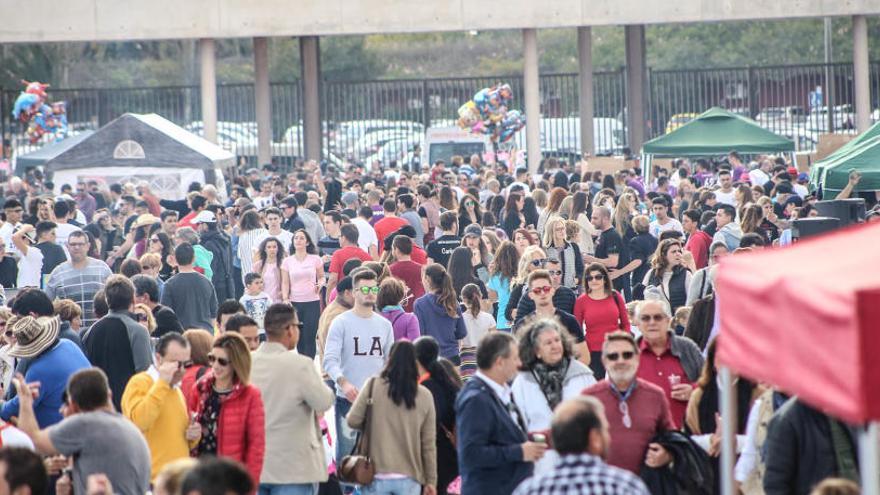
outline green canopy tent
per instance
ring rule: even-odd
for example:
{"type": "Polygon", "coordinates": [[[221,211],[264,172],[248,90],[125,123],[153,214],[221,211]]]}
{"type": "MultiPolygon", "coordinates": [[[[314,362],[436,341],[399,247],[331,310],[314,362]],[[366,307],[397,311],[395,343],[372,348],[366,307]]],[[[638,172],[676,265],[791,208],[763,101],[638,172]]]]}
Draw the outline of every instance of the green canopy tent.
{"type": "Polygon", "coordinates": [[[826,157],[812,165],[810,172],[810,185],[813,190],[818,189],[821,184],[823,191],[834,191],[838,192],[845,187],[850,169],[856,169],[862,173],[863,179],[854,190],[859,191],[869,191],[880,190],[880,179],[874,179],[880,168],[880,154],[871,150],[874,146],[865,146],[871,143],[876,144],[876,138],[880,137],[880,121],[852,140],[848,142],[826,157]],[[830,167],[836,168],[835,172],[830,174],[832,180],[830,184],[826,183],[830,167]],[[838,181],[840,173],[844,175],[842,184],[838,181]],[[874,170],[873,164],[877,164],[878,170],[874,170]]]}
{"type": "Polygon", "coordinates": [[[827,198],[829,193],[837,194],[846,187],[850,171],[855,170],[861,173],[862,178],[853,192],[880,191],[880,134],[860,140],[855,146],[850,146],[842,153],[838,151],[812,166],[810,187],[815,190],[821,187],[827,198]]]}
{"type": "Polygon", "coordinates": [[[704,112],[698,117],[668,134],[652,139],[643,145],[642,153],[646,180],[650,180],[650,162],[654,156],[675,157],[710,155],[723,155],[733,151],[741,153],[768,153],[795,152],[794,142],[765,129],[752,120],[718,107],[713,107],[704,112]]]}

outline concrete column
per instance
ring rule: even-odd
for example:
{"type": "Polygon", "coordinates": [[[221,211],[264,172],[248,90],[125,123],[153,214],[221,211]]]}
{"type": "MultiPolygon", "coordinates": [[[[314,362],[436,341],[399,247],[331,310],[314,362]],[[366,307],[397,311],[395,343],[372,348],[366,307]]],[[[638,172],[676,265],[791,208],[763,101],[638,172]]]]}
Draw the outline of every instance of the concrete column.
{"type": "Polygon", "coordinates": [[[591,47],[591,27],[578,27],[577,33],[579,62],[579,106],[581,153],[585,156],[595,154],[593,121],[594,113],[593,90],[593,73],[591,47]]]}
{"type": "MultiPolygon", "coordinates": [[[[870,127],[870,115],[871,111],[870,96],[870,83],[868,37],[868,31],[866,17],[862,15],[852,17],[853,31],[853,56],[854,72],[855,122],[857,132],[863,132],[870,127]]],[[[829,109],[829,113],[834,110],[829,109]]]]}
{"type": "Polygon", "coordinates": [[[203,134],[204,138],[212,142],[217,143],[217,106],[216,83],[215,58],[215,44],[213,39],[200,39],[199,43],[200,61],[200,68],[201,104],[203,127],[203,134]]]}
{"type": "Polygon", "coordinates": [[[646,137],[646,93],[645,89],[647,76],[646,65],[645,32],[645,25],[627,25],[625,29],[626,92],[628,146],[633,154],[639,154],[646,137]]]}
{"type": "Polygon", "coordinates": [[[303,84],[303,138],[305,151],[304,155],[307,160],[320,160],[322,153],[322,127],[320,111],[320,72],[319,39],[315,36],[300,37],[301,73],[303,84]]]}
{"type": "Polygon", "coordinates": [[[271,101],[269,78],[268,43],[267,38],[253,38],[255,77],[255,108],[258,137],[257,160],[260,165],[271,163],[272,156],[271,145],[272,134],[271,101]]]}
{"type": "Polygon", "coordinates": [[[537,173],[541,159],[540,125],[540,111],[539,72],[537,42],[536,29],[526,29],[522,31],[523,37],[524,67],[524,102],[526,121],[526,131],[527,165],[530,173],[537,173]]]}

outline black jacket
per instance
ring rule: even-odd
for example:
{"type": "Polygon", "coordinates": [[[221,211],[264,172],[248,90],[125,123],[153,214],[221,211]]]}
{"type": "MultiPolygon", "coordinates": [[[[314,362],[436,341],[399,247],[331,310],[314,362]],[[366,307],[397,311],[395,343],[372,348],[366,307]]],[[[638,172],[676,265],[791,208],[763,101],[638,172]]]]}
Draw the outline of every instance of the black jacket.
{"type": "Polygon", "coordinates": [[[657,435],[650,441],[661,444],[674,457],[672,465],[659,468],[651,468],[643,464],[640,475],[652,495],[709,495],[713,493],[714,481],[714,476],[708,455],[686,435],[678,431],[667,431],[657,435]]]}
{"type": "Polygon", "coordinates": [[[438,494],[446,494],[446,488],[459,474],[456,449],[448,438],[446,432],[455,433],[455,410],[454,405],[457,391],[449,387],[445,387],[436,379],[432,377],[421,383],[431,392],[434,402],[436,417],[436,438],[438,481],[437,486],[438,494]]]}
{"type": "Polygon", "coordinates": [[[224,232],[217,230],[210,230],[201,235],[201,239],[200,244],[213,253],[213,258],[211,264],[213,272],[212,282],[214,287],[218,303],[221,303],[227,299],[234,298],[235,294],[232,272],[232,260],[231,243],[229,238],[224,232]]]}
{"type": "MultiPolygon", "coordinates": [[[[572,315],[577,296],[574,291],[567,287],[561,286],[556,289],[553,298],[554,307],[572,315]]],[[[517,319],[527,316],[535,311],[535,303],[528,294],[528,288],[524,286],[519,286],[521,287],[516,306],[517,315],[517,319]]],[[[513,308],[513,304],[508,304],[508,308],[513,308]]],[[[511,301],[515,301],[512,297],[514,293],[511,293],[511,301]]],[[[510,309],[505,312],[510,313],[510,309]]]]}
{"type": "MultiPolygon", "coordinates": [[[[766,470],[764,478],[764,488],[766,495],[782,495],[809,494],[814,486],[825,478],[838,476],[838,466],[831,435],[830,418],[809,406],[796,398],[791,398],[773,416],[768,426],[765,448],[766,452],[766,470]]],[[[844,425],[848,437],[852,444],[853,454],[857,455],[857,447],[852,430],[844,425]]]]}

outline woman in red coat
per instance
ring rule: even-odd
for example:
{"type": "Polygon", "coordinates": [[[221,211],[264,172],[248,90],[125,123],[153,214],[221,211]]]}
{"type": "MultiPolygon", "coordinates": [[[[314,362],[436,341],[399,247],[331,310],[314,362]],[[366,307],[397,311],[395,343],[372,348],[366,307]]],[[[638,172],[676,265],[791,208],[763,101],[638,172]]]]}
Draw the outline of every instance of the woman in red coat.
{"type": "Polygon", "coordinates": [[[225,457],[238,461],[246,466],[255,484],[259,483],[265,452],[265,432],[263,403],[259,389],[249,383],[251,360],[249,349],[243,338],[235,333],[225,333],[216,338],[208,358],[212,368],[195,385],[189,400],[189,409],[194,413],[194,418],[202,427],[202,437],[193,452],[193,456],[213,455],[225,457]]]}
{"type": "Polygon", "coordinates": [[[618,292],[613,289],[612,282],[606,267],[599,263],[592,263],[585,269],[584,276],[585,293],[577,298],[574,308],[574,316],[580,326],[585,329],[587,345],[591,354],[590,366],[596,379],[600,380],[605,377],[605,370],[602,364],[601,353],[606,334],[620,330],[630,332],[630,322],[623,298],[618,292]]]}

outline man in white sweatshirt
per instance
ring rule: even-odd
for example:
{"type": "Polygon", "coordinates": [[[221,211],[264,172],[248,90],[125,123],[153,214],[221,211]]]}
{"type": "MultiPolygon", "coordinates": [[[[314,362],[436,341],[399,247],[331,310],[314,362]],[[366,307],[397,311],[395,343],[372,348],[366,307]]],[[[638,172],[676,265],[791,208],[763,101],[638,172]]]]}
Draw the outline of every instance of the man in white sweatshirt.
{"type": "Polygon", "coordinates": [[[345,418],[367,379],[381,371],[390,348],[394,341],[392,325],[387,319],[374,311],[379,288],[376,274],[369,269],[365,269],[352,274],[354,301],[354,307],[338,316],[330,325],[325,350],[323,365],[324,370],[336,385],[337,394],[335,405],[337,440],[337,463],[350,452],[355,442],[355,431],[348,427],[345,418]]]}

